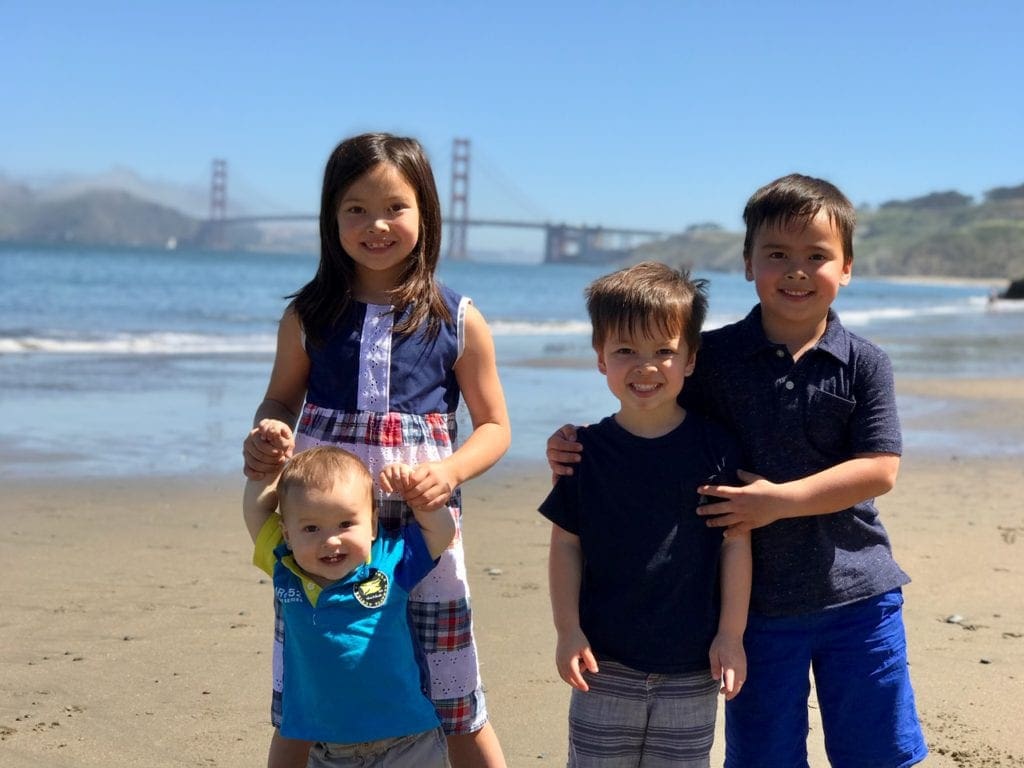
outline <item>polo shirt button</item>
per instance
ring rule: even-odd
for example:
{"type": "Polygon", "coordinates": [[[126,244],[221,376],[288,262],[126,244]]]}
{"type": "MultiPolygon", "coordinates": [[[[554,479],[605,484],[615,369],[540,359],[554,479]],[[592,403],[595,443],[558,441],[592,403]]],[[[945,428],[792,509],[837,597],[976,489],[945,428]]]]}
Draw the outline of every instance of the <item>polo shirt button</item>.
{"type": "Polygon", "coordinates": [[[795,385],[793,381],[789,380],[787,380],[785,384],[785,389],[790,390],[794,389],[795,385]]]}
{"type": "Polygon", "coordinates": [[[777,349],[776,352],[777,357],[781,358],[785,356],[785,351],[782,349],[777,349]]]}

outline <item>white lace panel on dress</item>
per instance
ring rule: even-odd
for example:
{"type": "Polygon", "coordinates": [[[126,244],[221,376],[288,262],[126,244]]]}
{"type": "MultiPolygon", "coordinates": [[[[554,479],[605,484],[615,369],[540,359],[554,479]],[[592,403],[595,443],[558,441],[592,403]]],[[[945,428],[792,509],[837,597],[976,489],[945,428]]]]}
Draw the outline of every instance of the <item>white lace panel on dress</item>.
{"type": "Polygon", "coordinates": [[[368,304],[362,331],[362,337],[357,396],[357,410],[384,413],[389,410],[391,340],[394,315],[392,307],[384,305],[368,304]]]}

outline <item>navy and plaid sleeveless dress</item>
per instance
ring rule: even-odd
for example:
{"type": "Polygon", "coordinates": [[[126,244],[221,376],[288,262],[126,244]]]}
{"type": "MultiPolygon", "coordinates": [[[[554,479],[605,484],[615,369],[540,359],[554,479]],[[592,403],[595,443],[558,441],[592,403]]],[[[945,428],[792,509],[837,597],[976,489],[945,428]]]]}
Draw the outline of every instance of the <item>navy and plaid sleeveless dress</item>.
{"type": "MultiPolygon", "coordinates": [[[[311,364],[307,393],[296,435],[296,451],[323,444],[342,447],[362,458],[375,480],[386,463],[401,462],[411,465],[444,459],[458,447],[456,417],[460,394],[453,368],[464,346],[464,318],[469,299],[441,286],[440,290],[453,320],[442,326],[438,337],[429,340],[422,329],[404,336],[392,332],[398,319],[390,306],[356,303],[321,346],[305,345],[311,364]]],[[[437,565],[410,594],[410,610],[430,674],[430,694],[448,734],[472,733],[484,725],[487,717],[472,629],[470,603],[461,530],[461,495],[457,489],[447,503],[456,523],[456,536],[437,565]]],[[[411,519],[412,512],[396,493],[390,497],[378,491],[380,525],[394,529],[411,519]]]]}

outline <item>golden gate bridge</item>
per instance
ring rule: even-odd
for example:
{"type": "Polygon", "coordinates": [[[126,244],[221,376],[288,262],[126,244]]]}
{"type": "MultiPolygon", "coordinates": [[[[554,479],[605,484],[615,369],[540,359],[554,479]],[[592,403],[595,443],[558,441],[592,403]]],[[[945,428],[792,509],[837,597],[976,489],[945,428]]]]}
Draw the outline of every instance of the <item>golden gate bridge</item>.
{"type": "MultiPolygon", "coordinates": [[[[463,138],[454,138],[452,148],[450,199],[448,210],[442,221],[446,228],[444,258],[455,261],[468,261],[467,233],[470,228],[499,228],[541,231],[544,235],[544,262],[596,263],[611,262],[624,257],[638,243],[667,237],[670,233],[645,229],[614,227],[559,222],[488,218],[475,218],[469,214],[470,140],[463,138]]],[[[225,242],[226,228],[237,225],[283,222],[316,222],[319,214],[264,214],[227,216],[227,162],[221,158],[212,161],[209,219],[204,223],[212,245],[225,242]]]]}

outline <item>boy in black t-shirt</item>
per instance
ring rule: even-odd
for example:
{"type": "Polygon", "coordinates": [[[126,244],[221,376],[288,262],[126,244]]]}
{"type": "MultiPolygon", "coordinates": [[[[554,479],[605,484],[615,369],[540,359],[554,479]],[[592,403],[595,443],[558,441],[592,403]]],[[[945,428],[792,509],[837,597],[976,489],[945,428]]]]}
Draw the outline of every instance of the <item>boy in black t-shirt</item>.
{"type": "Polygon", "coordinates": [[[569,766],[593,766],[655,754],[668,765],[708,766],[719,688],[729,700],[739,693],[747,666],[742,642],[750,593],[751,557],[749,534],[707,527],[697,513],[700,484],[734,484],[739,460],[738,446],[723,430],[677,404],[686,377],[692,373],[707,305],[705,283],[661,264],[643,263],[596,280],[586,291],[598,365],[621,408],[595,426],[580,429],[577,438],[586,447],[572,476],[561,477],[539,511],[553,523],[550,552],[550,593],[557,635],[556,664],[560,675],[572,688],[569,729],[569,766]]]}

